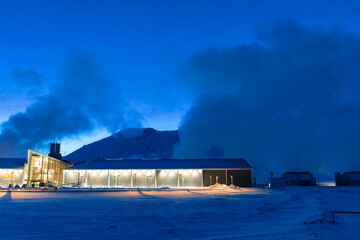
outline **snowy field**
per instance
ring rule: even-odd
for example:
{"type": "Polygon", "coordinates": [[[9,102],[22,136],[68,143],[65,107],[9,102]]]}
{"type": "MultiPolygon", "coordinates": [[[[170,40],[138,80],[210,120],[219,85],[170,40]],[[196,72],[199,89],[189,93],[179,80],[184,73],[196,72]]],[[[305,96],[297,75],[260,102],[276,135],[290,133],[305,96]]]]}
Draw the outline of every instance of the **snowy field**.
{"type": "Polygon", "coordinates": [[[152,190],[100,191],[74,191],[42,192],[0,191],[0,233],[1,239],[144,239],[359,239],[360,225],[360,215],[340,214],[335,215],[336,224],[330,224],[332,210],[351,211],[360,211],[360,187],[289,187],[286,192],[266,189],[249,188],[235,189],[224,189],[152,190]]]}

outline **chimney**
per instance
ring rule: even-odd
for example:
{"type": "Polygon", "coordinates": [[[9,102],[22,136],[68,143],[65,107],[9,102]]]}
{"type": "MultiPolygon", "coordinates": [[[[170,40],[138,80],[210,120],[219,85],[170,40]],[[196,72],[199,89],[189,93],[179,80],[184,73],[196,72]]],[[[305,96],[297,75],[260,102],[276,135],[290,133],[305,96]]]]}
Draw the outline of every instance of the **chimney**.
{"type": "Polygon", "coordinates": [[[61,160],[62,158],[60,151],[60,142],[53,142],[55,143],[50,143],[50,154],[49,152],[48,156],[61,160]]]}

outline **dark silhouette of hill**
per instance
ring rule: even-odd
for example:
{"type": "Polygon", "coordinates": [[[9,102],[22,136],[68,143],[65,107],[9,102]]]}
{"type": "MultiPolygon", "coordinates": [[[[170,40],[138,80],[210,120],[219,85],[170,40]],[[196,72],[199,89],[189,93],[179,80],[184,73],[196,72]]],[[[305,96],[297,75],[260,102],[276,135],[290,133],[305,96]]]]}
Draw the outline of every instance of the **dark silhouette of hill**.
{"type": "Polygon", "coordinates": [[[150,128],[130,128],[118,132],[110,136],[82,147],[81,147],[63,158],[74,163],[81,161],[93,160],[99,158],[105,159],[108,158],[172,158],[174,148],[179,141],[178,130],[170,131],[160,131],[150,128]]]}

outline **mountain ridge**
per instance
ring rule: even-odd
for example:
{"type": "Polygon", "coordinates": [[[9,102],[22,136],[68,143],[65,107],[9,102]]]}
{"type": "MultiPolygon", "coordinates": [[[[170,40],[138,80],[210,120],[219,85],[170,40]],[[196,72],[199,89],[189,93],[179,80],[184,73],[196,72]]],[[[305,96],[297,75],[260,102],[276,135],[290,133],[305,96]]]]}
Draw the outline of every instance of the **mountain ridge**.
{"type": "Polygon", "coordinates": [[[75,163],[75,162],[93,160],[99,158],[172,158],[174,150],[179,141],[179,137],[178,130],[162,131],[158,131],[152,128],[129,128],[117,132],[107,137],[86,145],[76,150],[64,157],[65,160],[75,163]]]}

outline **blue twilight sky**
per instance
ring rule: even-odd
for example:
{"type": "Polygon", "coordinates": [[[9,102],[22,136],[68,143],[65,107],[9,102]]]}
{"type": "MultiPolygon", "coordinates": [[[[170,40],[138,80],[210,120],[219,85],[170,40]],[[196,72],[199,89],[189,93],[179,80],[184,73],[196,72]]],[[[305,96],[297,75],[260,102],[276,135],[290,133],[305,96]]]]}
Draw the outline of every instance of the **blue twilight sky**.
{"type": "Polygon", "coordinates": [[[51,140],[59,140],[63,142],[63,153],[67,154],[82,145],[104,137],[113,132],[128,127],[151,127],[161,130],[178,129],[183,118],[192,119],[187,114],[197,102],[203,92],[199,88],[206,85],[193,85],[186,69],[190,59],[205,50],[213,47],[224,49],[257,41],[257,31],[264,22],[275,22],[281,19],[290,19],[304,28],[314,29],[321,28],[341,29],[348,34],[360,34],[360,1],[303,1],[162,1],[77,1],[12,1],[1,0],[0,6],[0,120],[2,127],[0,142],[3,146],[1,155],[16,155],[16,149],[6,151],[26,138],[27,146],[40,149],[51,140]],[[55,115],[49,121],[48,115],[55,115]],[[40,127],[35,126],[44,120],[40,127]],[[35,131],[28,129],[34,126],[35,131]],[[53,130],[51,124],[56,126],[53,130]]]}

